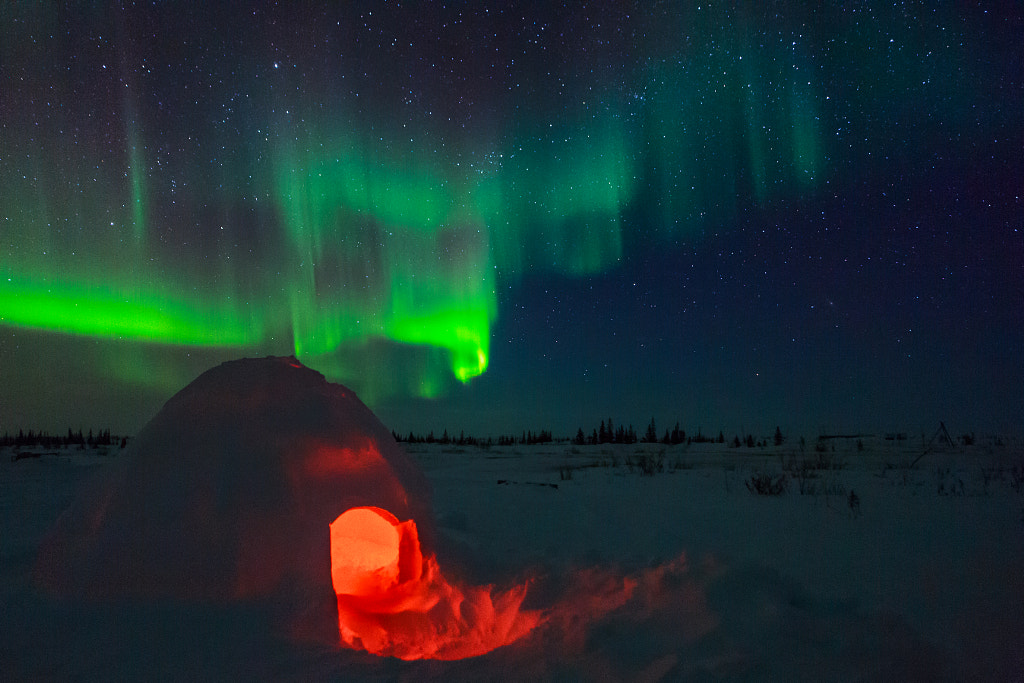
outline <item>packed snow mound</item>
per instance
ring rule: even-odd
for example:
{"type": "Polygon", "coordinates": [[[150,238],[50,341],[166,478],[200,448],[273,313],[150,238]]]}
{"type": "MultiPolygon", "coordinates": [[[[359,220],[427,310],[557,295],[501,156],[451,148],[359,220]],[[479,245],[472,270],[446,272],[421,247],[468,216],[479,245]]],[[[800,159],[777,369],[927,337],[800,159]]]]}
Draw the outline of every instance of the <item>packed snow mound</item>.
{"type": "Polygon", "coordinates": [[[170,599],[222,602],[270,598],[299,612],[313,605],[328,606],[335,641],[337,630],[332,583],[330,524],[347,510],[359,507],[382,508],[401,520],[415,520],[423,552],[430,554],[434,533],[427,480],[395,442],[390,432],[352,392],[287,356],[231,361],[207,371],[171,398],[135,439],[125,460],[67,510],[40,549],[35,574],[37,584],[61,596],[80,598],[170,599]]]}

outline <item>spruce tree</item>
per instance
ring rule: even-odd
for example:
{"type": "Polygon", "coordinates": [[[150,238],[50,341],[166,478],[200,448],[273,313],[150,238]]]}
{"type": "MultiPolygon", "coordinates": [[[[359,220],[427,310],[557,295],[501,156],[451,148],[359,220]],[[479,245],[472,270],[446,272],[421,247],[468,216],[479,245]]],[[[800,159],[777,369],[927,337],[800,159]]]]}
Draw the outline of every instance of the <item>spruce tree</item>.
{"type": "Polygon", "coordinates": [[[649,443],[656,443],[658,439],[657,434],[655,423],[653,416],[649,424],[644,438],[644,442],[649,443]]]}

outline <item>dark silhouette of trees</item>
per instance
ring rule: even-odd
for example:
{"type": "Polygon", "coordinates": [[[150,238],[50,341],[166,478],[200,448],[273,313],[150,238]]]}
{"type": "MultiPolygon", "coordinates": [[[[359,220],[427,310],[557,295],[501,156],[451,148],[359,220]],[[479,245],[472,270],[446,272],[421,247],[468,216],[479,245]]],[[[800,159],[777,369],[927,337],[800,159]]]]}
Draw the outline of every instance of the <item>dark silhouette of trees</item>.
{"type": "Polygon", "coordinates": [[[715,439],[709,436],[703,434],[699,427],[697,434],[687,439],[687,443],[714,443],[715,439]]]}
{"type": "Polygon", "coordinates": [[[674,427],[670,436],[670,442],[672,445],[676,445],[684,443],[687,439],[685,430],[681,430],[678,421],[674,427]]]}
{"type": "Polygon", "coordinates": [[[646,443],[657,443],[658,439],[656,427],[654,418],[652,417],[651,421],[648,426],[643,441],[646,443]]]}
{"type": "Polygon", "coordinates": [[[69,428],[64,436],[52,435],[45,431],[41,431],[19,429],[16,436],[6,432],[0,439],[0,447],[13,447],[17,448],[38,447],[50,449],[66,448],[72,446],[78,446],[83,450],[87,447],[111,446],[119,437],[113,437],[109,429],[105,429],[94,433],[90,428],[87,439],[80,428],[77,432],[69,428]]]}
{"type": "MultiPolygon", "coordinates": [[[[719,443],[733,446],[766,447],[771,441],[767,438],[758,441],[751,433],[742,437],[738,435],[727,441],[722,429],[716,436],[706,435],[700,428],[689,436],[677,421],[672,429],[666,429],[659,439],[656,420],[652,417],[641,439],[633,426],[624,423],[616,426],[612,417],[600,421],[598,426],[588,432],[579,426],[574,437],[556,439],[550,430],[524,430],[517,434],[502,435],[496,438],[479,439],[460,431],[457,437],[453,436],[445,428],[439,438],[432,429],[425,437],[411,432],[404,437],[394,430],[391,434],[397,442],[450,444],[487,447],[496,443],[501,446],[546,444],[558,441],[576,446],[610,444],[658,443],[666,445],[719,443]]],[[[109,430],[102,431],[97,434],[90,431],[88,438],[69,429],[66,437],[61,437],[56,440],[62,444],[100,445],[112,443],[109,430]]],[[[18,437],[5,436],[0,445],[39,439],[37,434],[20,432],[18,437]]],[[[777,426],[772,440],[776,446],[781,445],[786,438],[777,426]]]]}

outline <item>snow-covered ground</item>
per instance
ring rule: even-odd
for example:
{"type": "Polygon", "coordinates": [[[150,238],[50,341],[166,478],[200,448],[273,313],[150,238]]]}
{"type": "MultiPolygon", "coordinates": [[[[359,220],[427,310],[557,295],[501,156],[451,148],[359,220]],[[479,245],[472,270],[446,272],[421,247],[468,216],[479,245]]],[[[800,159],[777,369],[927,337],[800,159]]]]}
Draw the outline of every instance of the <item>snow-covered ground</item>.
{"type": "Polygon", "coordinates": [[[1024,444],[979,438],[975,445],[922,455],[921,442],[862,438],[800,444],[734,449],[725,444],[476,447],[403,445],[430,479],[439,534],[438,554],[445,571],[474,584],[532,582],[524,607],[546,610],[547,623],[522,640],[481,657],[451,662],[397,660],[291,642],[271,629],[263,607],[174,604],[88,604],[51,598],[34,589],[30,576],[39,542],[85,483],[123,453],[67,449],[13,462],[11,448],[0,452],[0,667],[6,680],[223,679],[328,680],[833,680],[1024,680],[1024,444]],[[786,476],[782,495],[753,494],[746,485],[757,475],[786,476]]]}

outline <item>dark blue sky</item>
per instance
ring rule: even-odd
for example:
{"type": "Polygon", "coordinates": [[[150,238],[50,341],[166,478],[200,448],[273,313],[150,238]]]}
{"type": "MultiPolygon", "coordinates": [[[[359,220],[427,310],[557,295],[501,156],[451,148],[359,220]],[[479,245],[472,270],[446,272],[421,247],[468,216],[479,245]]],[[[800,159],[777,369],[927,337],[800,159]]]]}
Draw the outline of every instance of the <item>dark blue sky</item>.
{"type": "Polygon", "coordinates": [[[609,416],[642,429],[649,419],[708,432],[927,431],[943,420],[953,430],[1019,434],[1024,426],[1024,201],[1024,16],[1000,3],[946,6],[862,3],[810,9],[799,3],[430,3],[354,2],[339,8],[256,3],[242,12],[227,5],[167,2],[154,5],[24,4],[0,12],[0,429],[102,426],[133,433],[174,393],[210,365],[239,356],[290,354],[352,388],[396,431],[461,430],[484,435],[540,428],[567,435],[609,416]]]}

